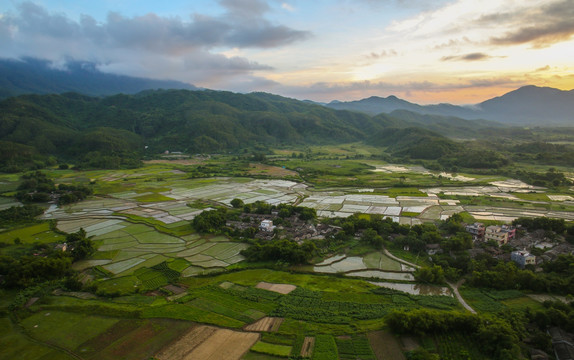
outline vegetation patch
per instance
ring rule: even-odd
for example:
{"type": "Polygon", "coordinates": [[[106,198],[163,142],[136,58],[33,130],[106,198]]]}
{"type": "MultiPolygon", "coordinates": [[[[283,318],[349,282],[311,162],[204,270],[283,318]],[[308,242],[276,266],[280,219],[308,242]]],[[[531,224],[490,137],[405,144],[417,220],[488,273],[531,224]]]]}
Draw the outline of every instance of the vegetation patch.
{"type": "Polygon", "coordinates": [[[250,350],[256,352],[266,354],[283,357],[287,357],[291,354],[292,346],[281,345],[268,343],[262,341],[258,341],[250,350]]]}

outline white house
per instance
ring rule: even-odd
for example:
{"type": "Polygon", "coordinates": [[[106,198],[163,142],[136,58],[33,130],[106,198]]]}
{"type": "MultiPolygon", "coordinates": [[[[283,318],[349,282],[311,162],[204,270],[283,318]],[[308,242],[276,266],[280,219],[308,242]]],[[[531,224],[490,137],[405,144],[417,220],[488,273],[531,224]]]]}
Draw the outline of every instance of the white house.
{"type": "Polygon", "coordinates": [[[511,260],[515,262],[522,268],[523,268],[527,265],[535,265],[536,257],[528,252],[528,251],[523,250],[521,251],[513,251],[511,254],[511,260]]]}
{"type": "Polygon", "coordinates": [[[275,228],[276,226],[273,225],[273,221],[271,220],[263,220],[260,225],[259,228],[259,229],[263,231],[267,231],[272,232],[275,228]]]}

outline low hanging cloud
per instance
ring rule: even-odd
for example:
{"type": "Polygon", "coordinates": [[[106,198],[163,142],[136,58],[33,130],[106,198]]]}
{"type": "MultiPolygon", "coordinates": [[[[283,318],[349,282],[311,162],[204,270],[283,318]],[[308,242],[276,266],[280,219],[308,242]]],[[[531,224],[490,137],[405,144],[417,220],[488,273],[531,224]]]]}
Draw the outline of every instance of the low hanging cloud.
{"type": "Polygon", "coordinates": [[[446,56],[441,58],[441,61],[478,61],[485,60],[491,58],[491,56],[487,54],[478,52],[476,53],[471,53],[464,55],[446,56]]]}
{"type": "Polygon", "coordinates": [[[102,71],[113,71],[128,75],[158,78],[165,77],[190,82],[205,81],[208,85],[211,77],[232,76],[250,73],[257,70],[271,70],[270,66],[259,64],[242,57],[230,57],[215,53],[212,49],[242,49],[255,48],[266,49],[284,46],[309,38],[311,33],[272,23],[264,17],[270,9],[264,0],[220,0],[220,4],[225,11],[219,16],[192,14],[187,22],[178,17],[164,17],[151,13],[142,16],[128,17],[111,11],[104,22],[99,22],[89,15],[82,15],[78,22],[62,14],[50,13],[47,9],[31,2],[25,2],[19,5],[16,14],[0,14],[0,51],[6,58],[33,57],[47,59],[57,62],[66,59],[84,60],[99,63],[102,71]]]}

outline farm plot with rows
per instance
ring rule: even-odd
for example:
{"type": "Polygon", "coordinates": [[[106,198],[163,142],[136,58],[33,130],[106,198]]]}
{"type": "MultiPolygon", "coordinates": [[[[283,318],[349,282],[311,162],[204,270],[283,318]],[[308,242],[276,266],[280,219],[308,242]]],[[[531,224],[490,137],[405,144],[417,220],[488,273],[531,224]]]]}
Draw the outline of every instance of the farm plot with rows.
{"type": "Polygon", "coordinates": [[[259,339],[259,334],[255,333],[242,332],[216,328],[208,326],[196,326],[182,337],[166,347],[156,354],[155,359],[164,360],[220,359],[239,360],[259,339]]]}

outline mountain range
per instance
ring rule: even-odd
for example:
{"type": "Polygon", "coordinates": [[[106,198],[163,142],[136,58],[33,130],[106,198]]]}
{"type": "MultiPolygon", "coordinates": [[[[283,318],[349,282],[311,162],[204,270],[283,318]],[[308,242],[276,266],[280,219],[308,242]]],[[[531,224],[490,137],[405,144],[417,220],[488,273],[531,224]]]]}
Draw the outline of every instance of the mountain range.
{"type": "Polygon", "coordinates": [[[539,87],[530,85],[522,87],[498,97],[493,98],[472,106],[459,106],[445,103],[433,105],[419,105],[396,97],[392,95],[385,98],[375,96],[361,100],[345,102],[335,101],[325,105],[331,108],[339,110],[348,110],[361,112],[373,115],[384,113],[392,113],[398,110],[404,110],[420,114],[424,114],[455,117],[469,120],[480,119],[495,121],[506,124],[547,126],[566,125],[570,126],[574,125],[574,90],[567,91],[546,87],[539,87]]]}
{"type": "MultiPolygon", "coordinates": [[[[525,86],[501,96],[470,106],[461,106],[444,103],[432,105],[421,105],[404,100],[392,95],[385,98],[375,96],[361,100],[344,102],[336,101],[326,104],[318,104],[336,110],[347,110],[364,113],[369,115],[390,114],[395,118],[417,118],[419,123],[422,118],[413,114],[428,116],[423,122],[427,123],[433,115],[432,122],[449,122],[453,126],[457,119],[495,121],[500,123],[514,125],[557,126],[574,126],[574,90],[566,91],[547,87],[525,86]]],[[[71,61],[59,67],[46,60],[26,58],[20,60],[0,59],[0,99],[25,94],[56,94],[72,92],[93,96],[106,96],[118,94],[135,94],[144,90],[167,89],[203,90],[189,84],[177,81],[158,80],[110,74],[99,71],[95,63],[83,61],[71,61]]],[[[448,127],[442,126],[443,130],[449,131],[448,127]]],[[[457,121],[464,126],[464,121],[457,121]]]]}
{"type": "Polygon", "coordinates": [[[46,60],[31,58],[24,58],[19,60],[9,59],[0,59],[0,99],[26,94],[57,94],[67,92],[74,92],[94,96],[101,96],[114,95],[120,93],[133,94],[150,89],[177,89],[200,90],[192,85],[177,81],[168,81],[134,77],[105,73],[98,70],[96,64],[84,61],[70,61],[61,67],[54,67],[54,64],[46,60]]]}

